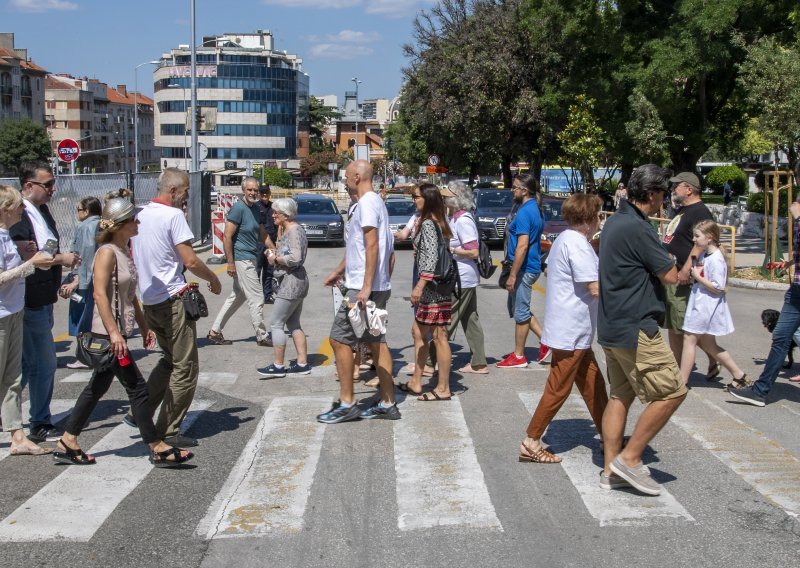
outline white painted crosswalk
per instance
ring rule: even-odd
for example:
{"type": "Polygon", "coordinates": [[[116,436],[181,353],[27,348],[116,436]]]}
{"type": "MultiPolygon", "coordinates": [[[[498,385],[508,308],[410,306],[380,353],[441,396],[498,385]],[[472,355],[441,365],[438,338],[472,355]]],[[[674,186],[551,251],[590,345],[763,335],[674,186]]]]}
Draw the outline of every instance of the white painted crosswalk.
{"type": "MultiPolygon", "coordinates": [[[[120,424],[86,452],[97,457],[97,464],[90,466],[67,466],[64,471],[7,517],[0,522],[0,542],[63,541],[87,542],[116,508],[144,479],[154,469],[148,460],[146,447],[138,438],[132,440],[132,435],[139,432],[124,424],[120,424]]],[[[187,429],[210,404],[205,401],[195,401],[183,424],[187,429]]]]}

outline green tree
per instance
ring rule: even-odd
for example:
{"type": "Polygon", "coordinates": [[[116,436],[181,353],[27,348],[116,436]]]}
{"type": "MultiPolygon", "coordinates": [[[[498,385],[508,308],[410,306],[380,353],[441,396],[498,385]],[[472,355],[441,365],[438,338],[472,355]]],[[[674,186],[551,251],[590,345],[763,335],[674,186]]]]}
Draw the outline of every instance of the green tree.
{"type": "Polygon", "coordinates": [[[669,157],[668,135],[655,107],[639,89],[635,89],[628,99],[630,106],[630,112],[632,119],[625,124],[626,132],[633,144],[632,146],[637,162],[663,164],[667,162],[669,157]]]}
{"type": "Polygon", "coordinates": [[[342,114],[334,107],[324,105],[322,100],[315,97],[311,96],[309,102],[309,116],[310,152],[314,153],[327,150],[327,145],[324,140],[324,136],[329,124],[341,118],[342,114]]]}
{"type": "Polygon", "coordinates": [[[570,105],[567,123],[564,128],[557,136],[557,140],[561,144],[562,156],[561,161],[571,166],[574,170],[578,170],[584,183],[584,190],[590,193],[594,188],[594,179],[593,170],[600,163],[604,150],[604,131],[598,126],[594,111],[594,100],[583,95],[577,95],[574,103],[570,105]]]}
{"type": "Polygon", "coordinates": [[[735,165],[726,165],[713,168],[707,175],[705,180],[707,185],[716,193],[721,194],[724,186],[728,179],[733,180],[733,192],[737,195],[742,195],[747,188],[748,178],[742,169],[735,165]]]}
{"type": "Polygon", "coordinates": [[[748,47],[746,59],[740,67],[739,83],[747,92],[747,97],[756,116],[756,131],[771,143],[773,149],[785,151],[796,179],[800,179],[800,91],[795,83],[800,75],[800,48],[796,45],[781,45],[776,39],[767,37],[748,47]]]}
{"type": "MultiPolygon", "coordinates": [[[[408,111],[404,109],[401,102],[400,110],[398,119],[388,125],[384,133],[384,140],[391,140],[392,147],[386,151],[394,163],[394,157],[405,168],[395,173],[408,175],[419,171],[419,166],[425,164],[427,157],[430,153],[424,139],[424,134],[417,130],[407,116],[408,111]]],[[[405,99],[405,95],[401,95],[401,101],[405,99]]]]}
{"type": "Polygon", "coordinates": [[[286,170],[274,167],[265,167],[262,175],[262,167],[258,165],[254,167],[253,176],[260,180],[263,179],[265,183],[273,187],[287,188],[291,186],[292,182],[292,174],[286,170]]]}
{"type": "Polygon", "coordinates": [[[331,149],[327,149],[310,155],[300,161],[300,165],[301,175],[305,177],[310,177],[322,175],[327,175],[331,173],[328,169],[328,164],[335,163],[340,167],[343,165],[342,157],[336,154],[335,150],[331,149]]]}
{"type": "Polygon", "coordinates": [[[40,160],[52,157],[52,151],[50,141],[45,127],[28,119],[8,120],[0,122],[0,171],[4,171],[9,174],[15,175],[21,162],[31,160],[40,160]]]}

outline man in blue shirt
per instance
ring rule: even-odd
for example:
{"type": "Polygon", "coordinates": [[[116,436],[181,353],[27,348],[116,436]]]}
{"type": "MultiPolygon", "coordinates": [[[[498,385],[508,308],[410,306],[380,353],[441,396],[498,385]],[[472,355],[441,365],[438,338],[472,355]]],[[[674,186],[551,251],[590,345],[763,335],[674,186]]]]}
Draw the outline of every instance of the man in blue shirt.
{"type": "MultiPolygon", "coordinates": [[[[508,315],[515,320],[515,350],[495,365],[500,368],[526,367],[528,363],[524,353],[524,349],[529,332],[532,331],[540,338],[542,334],[542,327],[531,312],[530,305],[532,287],[541,274],[540,241],[543,223],[537,200],[540,189],[538,181],[534,176],[527,174],[516,175],[513,183],[514,201],[519,205],[516,215],[509,226],[508,237],[507,258],[512,264],[506,287],[509,293],[508,300],[508,315]]],[[[541,345],[537,362],[542,362],[550,355],[547,346],[541,345]]]]}

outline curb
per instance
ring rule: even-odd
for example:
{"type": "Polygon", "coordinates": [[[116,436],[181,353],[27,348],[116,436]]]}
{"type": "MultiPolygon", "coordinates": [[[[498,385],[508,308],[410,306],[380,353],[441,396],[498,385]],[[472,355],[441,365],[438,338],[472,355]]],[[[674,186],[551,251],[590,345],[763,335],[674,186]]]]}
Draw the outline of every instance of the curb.
{"type": "Polygon", "coordinates": [[[758,280],[749,280],[737,278],[728,278],[728,285],[732,287],[739,288],[753,289],[766,290],[785,291],[789,289],[790,284],[758,280]]]}

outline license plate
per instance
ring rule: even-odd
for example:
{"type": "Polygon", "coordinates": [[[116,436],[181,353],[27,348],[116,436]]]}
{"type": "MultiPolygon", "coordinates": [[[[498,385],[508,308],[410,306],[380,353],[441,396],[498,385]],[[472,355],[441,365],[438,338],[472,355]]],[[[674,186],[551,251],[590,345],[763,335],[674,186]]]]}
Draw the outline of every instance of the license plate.
{"type": "Polygon", "coordinates": [[[318,230],[310,229],[306,231],[307,235],[309,235],[320,236],[324,234],[324,231],[322,230],[318,230]]]}

